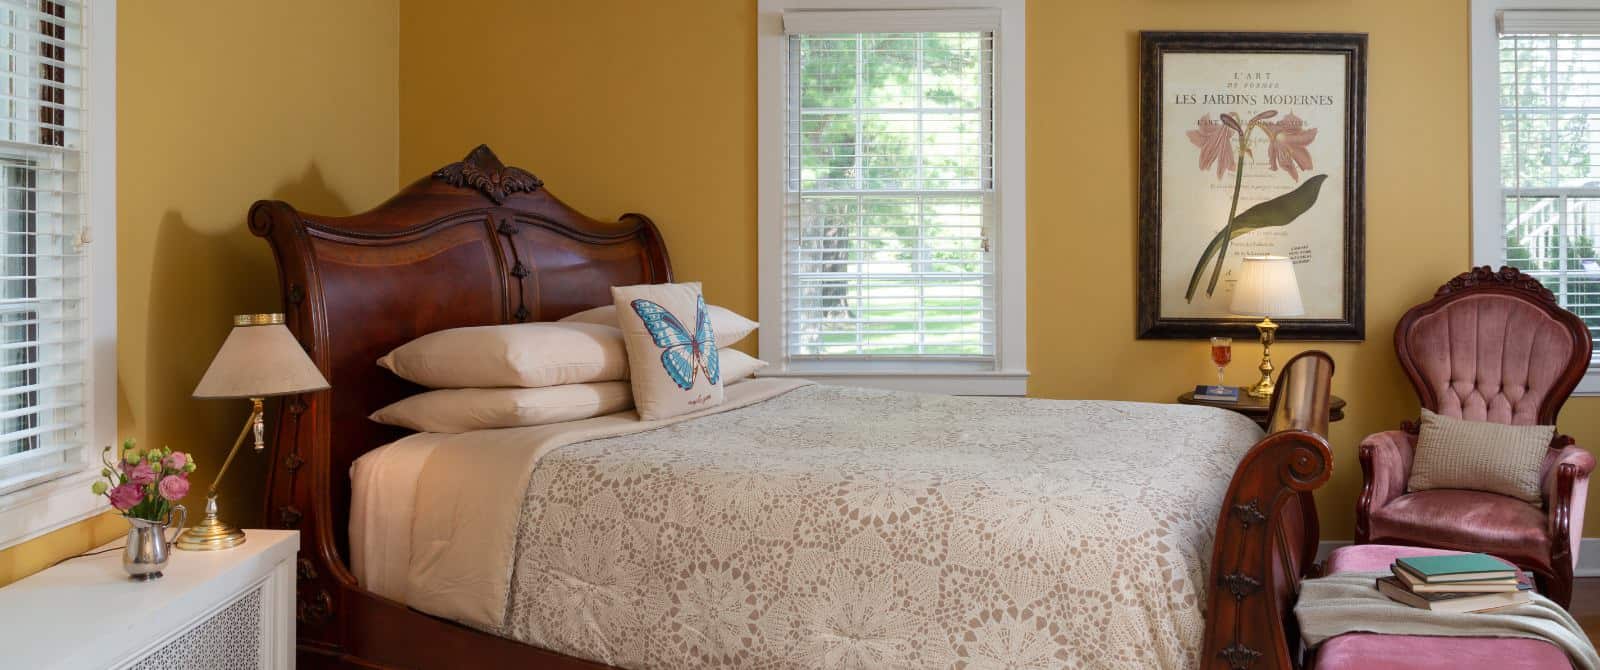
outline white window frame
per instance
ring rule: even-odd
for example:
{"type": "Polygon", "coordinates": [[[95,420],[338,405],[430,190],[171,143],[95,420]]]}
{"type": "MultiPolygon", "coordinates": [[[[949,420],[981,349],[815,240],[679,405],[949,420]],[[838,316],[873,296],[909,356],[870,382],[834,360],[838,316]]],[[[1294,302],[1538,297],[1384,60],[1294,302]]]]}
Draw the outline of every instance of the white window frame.
{"type": "Polygon", "coordinates": [[[83,5],[85,76],[83,130],[83,153],[86,223],[93,240],[84,247],[88,272],[84,302],[87,361],[85,367],[85,417],[89,439],[82,470],[0,496],[0,550],[109,510],[105,498],[91,494],[88,488],[100,471],[99,448],[116,443],[116,74],[117,0],[84,0],[83,5]]]}
{"type": "MultiPolygon", "coordinates": [[[[760,357],[769,364],[762,376],[800,376],[827,383],[968,395],[1026,395],[1028,379],[1026,364],[1026,0],[760,0],[758,7],[758,234],[760,357]],[[784,297],[784,248],[786,81],[788,42],[783,23],[784,12],[859,10],[916,10],[953,16],[970,15],[973,9],[999,10],[1000,20],[992,41],[997,75],[994,90],[994,143],[997,159],[994,169],[997,227],[995,251],[995,369],[952,368],[948,362],[880,361],[811,363],[787,361],[784,297]]],[[[913,15],[905,26],[908,31],[919,30],[913,15]]]]}
{"type": "MultiPolygon", "coordinates": [[[[1471,256],[1473,264],[1497,267],[1504,264],[1505,254],[1503,201],[1499,154],[1499,38],[1497,18],[1499,12],[1509,10],[1600,10],[1600,0],[1472,0],[1469,27],[1471,34],[1470,72],[1471,88],[1472,235],[1471,256]]],[[[1591,367],[1573,394],[1591,396],[1600,395],[1600,368],[1591,367]]]]}

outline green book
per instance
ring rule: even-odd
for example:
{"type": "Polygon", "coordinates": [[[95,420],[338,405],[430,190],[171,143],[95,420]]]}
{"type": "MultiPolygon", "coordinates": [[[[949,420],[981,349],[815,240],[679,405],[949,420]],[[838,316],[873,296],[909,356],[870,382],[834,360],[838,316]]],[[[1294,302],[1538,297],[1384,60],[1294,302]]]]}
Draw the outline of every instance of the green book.
{"type": "Polygon", "coordinates": [[[1468,554],[1402,558],[1396,559],[1397,564],[1425,582],[1433,583],[1512,578],[1516,578],[1517,570],[1501,560],[1482,553],[1468,554]]]}

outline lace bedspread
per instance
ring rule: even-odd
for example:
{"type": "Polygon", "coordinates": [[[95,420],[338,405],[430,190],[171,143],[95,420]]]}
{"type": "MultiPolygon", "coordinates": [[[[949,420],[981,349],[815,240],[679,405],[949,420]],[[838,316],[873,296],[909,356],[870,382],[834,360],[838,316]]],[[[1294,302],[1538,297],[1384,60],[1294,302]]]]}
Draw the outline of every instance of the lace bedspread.
{"type": "Polygon", "coordinates": [[[564,446],[542,456],[532,473],[519,522],[506,623],[489,631],[567,654],[627,667],[884,668],[982,667],[1198,668],[1207,571],[1218,508],[1235,465],[1262,432],[1242,415],[1203,407],[1118,402],[959,398],[810,385],[758,404],[649,431],[564,446]]]}

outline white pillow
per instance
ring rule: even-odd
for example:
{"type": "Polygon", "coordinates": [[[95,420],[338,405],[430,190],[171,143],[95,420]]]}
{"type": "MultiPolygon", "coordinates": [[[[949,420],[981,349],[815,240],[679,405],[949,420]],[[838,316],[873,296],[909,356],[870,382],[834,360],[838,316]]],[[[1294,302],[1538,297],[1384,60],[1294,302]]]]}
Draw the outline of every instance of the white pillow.
{"type": "MultiPolygon", "coordinates": [[[[728,347],[747,337],[759,327],[758,323],[726,308],[709,304],[708,309],[716,341],[719,347],[728,347]]],[[[616,304],[594,308],[564,317],[558,322],[575,322],[600,324],[614,326],[618,325],[616,304]]]]}
{"type": "Polygon", "coordinates": [[[718,350],[722,381],[725,386],[737,383],[752,376],[758,371],[769,364],[765,361],[755,358],[735,349],[723,347],[718,350]]]}
{"type": "Polygon", "coordinates": [[[532,426],[584,419],[622,411],[632,407],[632,392],[628,381],[605,382],[551,386],[539,388],[471,388],[436,390],[408,397],[379,410],[368,417],[375,421],[423,432],[460,433],[475,430],[532,426]]]}
{"type": "Polygon", "coordinates": [[[627,351],[635,405],[642,420],[651,420],[672,417],[722,403],[724,399],[717,343],[707,307],[697,284],[653,284],[611,288],[627,351]]]}
{"type": "Polygon", "coordinates": [[[520,324],[458,328],[430,333],[399,347],[378,361],[379,365],[410,381],[432,388],[542,387],[569,384],[624,380],[628,374],[626,350],[619,329],[609,326],[581,323],[539,322],[520,324]]]}

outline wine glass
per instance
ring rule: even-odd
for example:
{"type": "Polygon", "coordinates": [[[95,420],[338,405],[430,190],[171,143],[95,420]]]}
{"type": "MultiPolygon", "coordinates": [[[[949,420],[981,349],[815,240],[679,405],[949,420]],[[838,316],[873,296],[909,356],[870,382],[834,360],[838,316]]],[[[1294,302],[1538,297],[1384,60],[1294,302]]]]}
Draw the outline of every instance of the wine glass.
{"type": "Polygon", "coordinates": [[[1231,347],[1232,341],[1230,337],[1211,337],[1210,341],[1211,349],[1211,358],[1217,369],[1218,379],[1217,389],[1224,389],[1224,372],[1226,367],[1231,361],[1231,347]]]}

